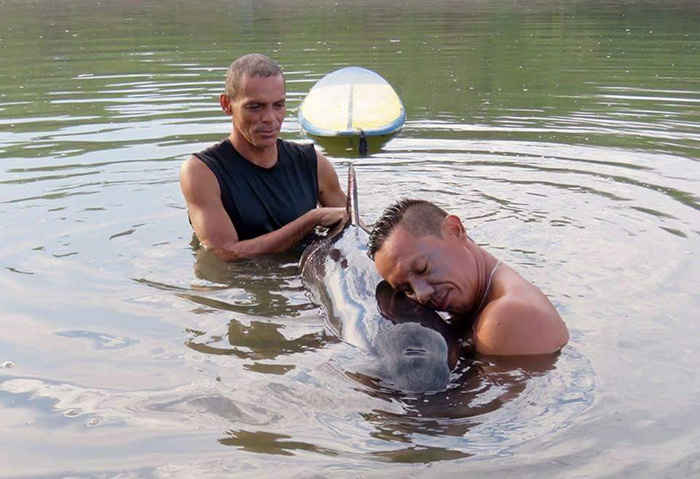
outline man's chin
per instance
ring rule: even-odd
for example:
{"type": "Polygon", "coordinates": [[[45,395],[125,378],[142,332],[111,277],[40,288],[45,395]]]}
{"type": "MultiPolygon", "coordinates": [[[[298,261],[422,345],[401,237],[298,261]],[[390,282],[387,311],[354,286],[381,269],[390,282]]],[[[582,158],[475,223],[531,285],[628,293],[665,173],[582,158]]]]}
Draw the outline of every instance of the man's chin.
{"type": "Polygon", "coordinates": [[[256,140],[253,144],[256,148],[262,149],[271,147],[275,145],[277,141],[277,137],[276,136],[271,138],[257,139],[256,140]]]}
{"type": "Polygon", "coordinates": [[[252,134],[250,138],[248,138],[248,142],[252,145],[257,148],[267,148],[276,144],[277,140],[279,136],[279,132],[272,134],[264,134],[256,133],[252,134]]]}

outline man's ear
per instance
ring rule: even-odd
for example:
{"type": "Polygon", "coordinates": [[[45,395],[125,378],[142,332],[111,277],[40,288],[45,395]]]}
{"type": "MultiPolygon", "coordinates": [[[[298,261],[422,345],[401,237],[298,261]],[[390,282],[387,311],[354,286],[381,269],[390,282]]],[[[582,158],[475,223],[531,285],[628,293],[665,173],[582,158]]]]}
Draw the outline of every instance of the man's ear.
{"type": "Polygon", "coordinates": [[[447,215],[443,220],[441,227],[441,233],[444,238],[452,238],[461,239],[467,237],[465,229],[459,217],[452,215],[447,215]]]}
{"type": "Polygon", "coordinates": [[[232,113],[231,100],[225,93],[222,93],[219,97],[219,102],[222,109],[227,115],[231,115],[232,113]]]}

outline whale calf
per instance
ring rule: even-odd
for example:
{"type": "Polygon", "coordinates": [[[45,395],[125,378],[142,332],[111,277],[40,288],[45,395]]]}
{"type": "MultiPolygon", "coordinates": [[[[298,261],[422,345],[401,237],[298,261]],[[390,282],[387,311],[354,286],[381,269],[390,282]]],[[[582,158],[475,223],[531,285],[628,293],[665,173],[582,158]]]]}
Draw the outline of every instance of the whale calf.
{"type": "Polygon", "coordinates": [[[326,236],[318,239],[306,248],[300,260],[301,279],[313,302],[322,308],[326,329],[345,342],[362,349],[376,358],[378,375],[384,385],[407,392],[424,392],[445,390],[449,382],[450,374],[459,360],[461,349],[456,332],[433,310],[408,300],[403,293],[394,291],[379,275],[372,260],[367,256],[368,233],[359,221],[355,170],[350,166],[348,173],[348,187],[347,220],[331,229],[326,236]]]}

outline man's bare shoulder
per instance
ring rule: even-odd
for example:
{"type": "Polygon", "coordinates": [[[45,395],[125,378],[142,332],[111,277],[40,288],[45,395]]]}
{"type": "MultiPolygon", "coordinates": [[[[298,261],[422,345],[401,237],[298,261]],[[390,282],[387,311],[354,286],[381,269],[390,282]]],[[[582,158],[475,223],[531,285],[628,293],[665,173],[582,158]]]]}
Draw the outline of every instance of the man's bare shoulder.
{"type": "Polygon", "coordinates": [[[180,176],[182,182],[183,176],[187,178],[193,175],[201,175],[207,172],[211,173],[211,171],[202,160],[195,155],[190,155],[183,163],[181,167],[180,176]]]}
{"type": "Polygon", "coordinates": [[[194,154],[183,162],[180,172],[180,184],[185,197],[189,201],[202,194],[207,194],[213,191],[218,195],[218,182],[214,174],[206,164],[194,154]]]}
{"type": "Polygon", "coordinates": [[[529,355],[548,354],[558,351],[568,342],[568,331],[562,319],[550,301],[538,288],[521,277],[512,269],[505,267],[502,275],[494,285],[493,298],[486,306],[479,316],[474,326],[474,340],[477,352],[490,355],[529,355]]]}

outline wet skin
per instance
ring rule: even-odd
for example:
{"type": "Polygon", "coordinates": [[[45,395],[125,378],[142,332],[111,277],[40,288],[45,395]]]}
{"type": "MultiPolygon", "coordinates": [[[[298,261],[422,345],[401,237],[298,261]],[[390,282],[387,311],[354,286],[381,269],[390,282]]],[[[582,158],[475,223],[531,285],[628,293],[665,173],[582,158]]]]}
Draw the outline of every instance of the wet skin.
{"type": "Polygon", "coordinates": [[[424,327],[440,334],[446,343],[448,355],[447,359],[450,370],[454,368],[463,352],[462,347],[458,341],[459,335],[457,328],[446,322],[433,310],[408,299],[405,294],[392,288],[385,280],[378,284],[376,291],[377,306],[384,317],[396,324],[407,323],[417,323],[424,327]]]}
{"type": "Polygon", "coordinates": [[[403,293],[397,292],[379,278],[374,265],[366,254],[367,233],[355,225],[343,225],[341,230],[317,241],[308,247],[300,262],[302,281],[309,292],[311,300],[322,307],[328,331],[350,344],[364,350],[373,356],[372,369],[362,373],[381,380],[383,386],[407,392],[443,391],[449,383],[450,375],[461,353],[457,334],[451,334],[450,328],[435,311],[408,300],[403,293]]]}
{"type": "Polygon", "coordinates": [[[550,354],[559,350],[568,342],[569,336],[567,328],[549,299],[535,286],[524,279],[505,264],[499,264],[497,259],[470,239],[458,217],[449,214],[442,222],[439,236],[430,234],[420,237],[415,236],[400,225],[395,228],[374,256],[376,267],[381,276],[394,288],[405,293],[410,299],[432,308],[452,313],[456,325],[463,328],[466,339],[472,339],[477,352],[482,354],[514,356],[550,354]]]}
{"type": "Polygon", "coordinates": [[[470,252],[459,236],[448,231],[441,237],[430,235],[419,237],[413,235],[401,227],[397,227],[387,239],[383,246],[375,255],[375,263],[380,274],[396,290],[404,292],[410,299],[435,309],[458,315],[466,315],[473,311],[480,301],[485,289],[485,281],[496,260],[490,261],[492,257],[482,261],[470,252]]]}
{"type": "Polygon", "coordinates": [[[406,392],[440,391],[446,388],[450,379],[450,373],[457,363],[461,353],[458,337],[434,310],[416,304],[381,280],[374,264],[367,254],[368,233],[359,223],[359,215],[355,209],[357,194],[354,173],[351,167],[348,185],[349,199],[347,216],[349,220],[337,226],[326,236],[317,240],[306,249],[300,260],[302,282],[310,294],[310,299],[323,308],[327,330],[347,343],[362,349],[373,356],[371,370],[361,375],[381,379],[382,385],[406,392]]]}

